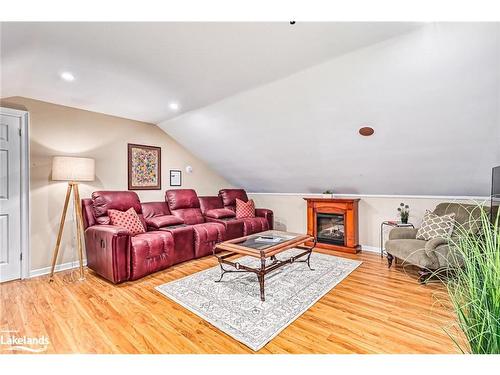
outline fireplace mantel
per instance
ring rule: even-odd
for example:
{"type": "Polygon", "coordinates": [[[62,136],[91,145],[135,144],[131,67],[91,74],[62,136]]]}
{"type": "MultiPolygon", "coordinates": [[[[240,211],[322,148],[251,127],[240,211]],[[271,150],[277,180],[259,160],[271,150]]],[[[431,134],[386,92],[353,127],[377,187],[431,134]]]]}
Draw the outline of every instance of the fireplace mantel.
{"type": "Polygon", "coordinates": [[[317,241],[317,247],[330,250],[341,251],[351,253],[357,253],[360,249],[358,237],[358,203],[360,199],[319,198],[304,198],[307,202],[307,228],[308,234],[315,237],[317,241]],[[323,242],[318,238],[317,225],[318,227],[317,216],[319,213],[324,214],[330,214],[343,215],[344,219],[344,244],[342,245],[323,242]]]}

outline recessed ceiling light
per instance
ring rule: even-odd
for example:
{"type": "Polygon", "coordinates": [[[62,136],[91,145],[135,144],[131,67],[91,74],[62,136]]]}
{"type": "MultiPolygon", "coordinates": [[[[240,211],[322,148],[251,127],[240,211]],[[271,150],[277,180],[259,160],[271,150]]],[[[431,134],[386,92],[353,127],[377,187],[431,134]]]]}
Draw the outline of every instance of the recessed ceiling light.
{"type": "Polygon", "coordinates": [[[179,108],[179,104],[175,102],[173,102],[169,104],[169,108],[174,111],[177,111],[179,108]]]}
{"type": "Polygon", "coordinates": [[[74,75],[70,72],[62,72],[60,75],[62,79],[68,82],[71,82],[75,80],[75,79],[74,75]]]}

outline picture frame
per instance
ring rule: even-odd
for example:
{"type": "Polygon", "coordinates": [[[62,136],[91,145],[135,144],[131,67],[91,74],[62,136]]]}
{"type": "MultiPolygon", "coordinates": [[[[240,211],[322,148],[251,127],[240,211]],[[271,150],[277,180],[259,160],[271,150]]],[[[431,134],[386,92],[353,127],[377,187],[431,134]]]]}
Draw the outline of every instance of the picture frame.
{"type": "Polygon", "coordinates": [[[180,170],[170,170],[170,186],[176,186],[180,187],[182,184],[182,171],[180,170]]]}
{"type": "Polygon", "coordinates": [[[128,190],[161,190],[161,147],[129,143],[127,152],[128,156],[128,190]]]}

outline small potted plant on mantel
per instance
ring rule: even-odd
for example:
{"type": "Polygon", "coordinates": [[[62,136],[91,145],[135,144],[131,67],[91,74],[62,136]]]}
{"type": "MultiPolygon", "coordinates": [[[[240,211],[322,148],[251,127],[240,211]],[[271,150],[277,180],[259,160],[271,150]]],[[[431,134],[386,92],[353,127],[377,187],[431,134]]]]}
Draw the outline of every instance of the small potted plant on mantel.
{"type": "Polygon", "coordinates": [[[400,207],[397,208],[398,211],[400,216],[401,221],[403,224],[407,224],[408,223],[409,213],[409,205],[407,205],[404,203],[400,203],[400,207]]]}
{"type": "Polygon", "coordinates": [[[333,198],[333,191],[328,189],[329,190],[326,190],[322,193],[323,197],[323,198],[327,198],[329,199],[333,198]]]}

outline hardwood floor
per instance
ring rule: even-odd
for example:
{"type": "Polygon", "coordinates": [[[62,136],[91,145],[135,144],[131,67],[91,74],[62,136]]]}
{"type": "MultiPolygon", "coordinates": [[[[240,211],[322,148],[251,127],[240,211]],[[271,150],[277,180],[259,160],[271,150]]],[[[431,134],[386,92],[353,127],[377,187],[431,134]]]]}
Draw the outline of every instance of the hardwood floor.
{"type": "MultiPolygon", "coordinates": [[[[86,281],[78,281],[78,270],[57,273],[53,283],[48,283],[48,276],[0,284],[0,330],[19,330],[18,335],[36,336],[45,335],[49,337],[48,353],[254,353],[249,349],[194,314],[160,294],[153,287],[216,265],[216,261],[212,256],[181,264],[134,282],[112,285],[86,269],[86,281]]],[[[436,283],[424,286],[417,284],[415,271],[409,271],[399,266],[387,270],[386,259],[382,260],[377,254],[367,252],[355,255],[337,253],[336,255],[362,260],[363,264],[257,353],[457,353],[456,347],[443,328],[450,328],[454,318],[447,308],[439,300],[446,299],[443,287],[436,283]]]]}

